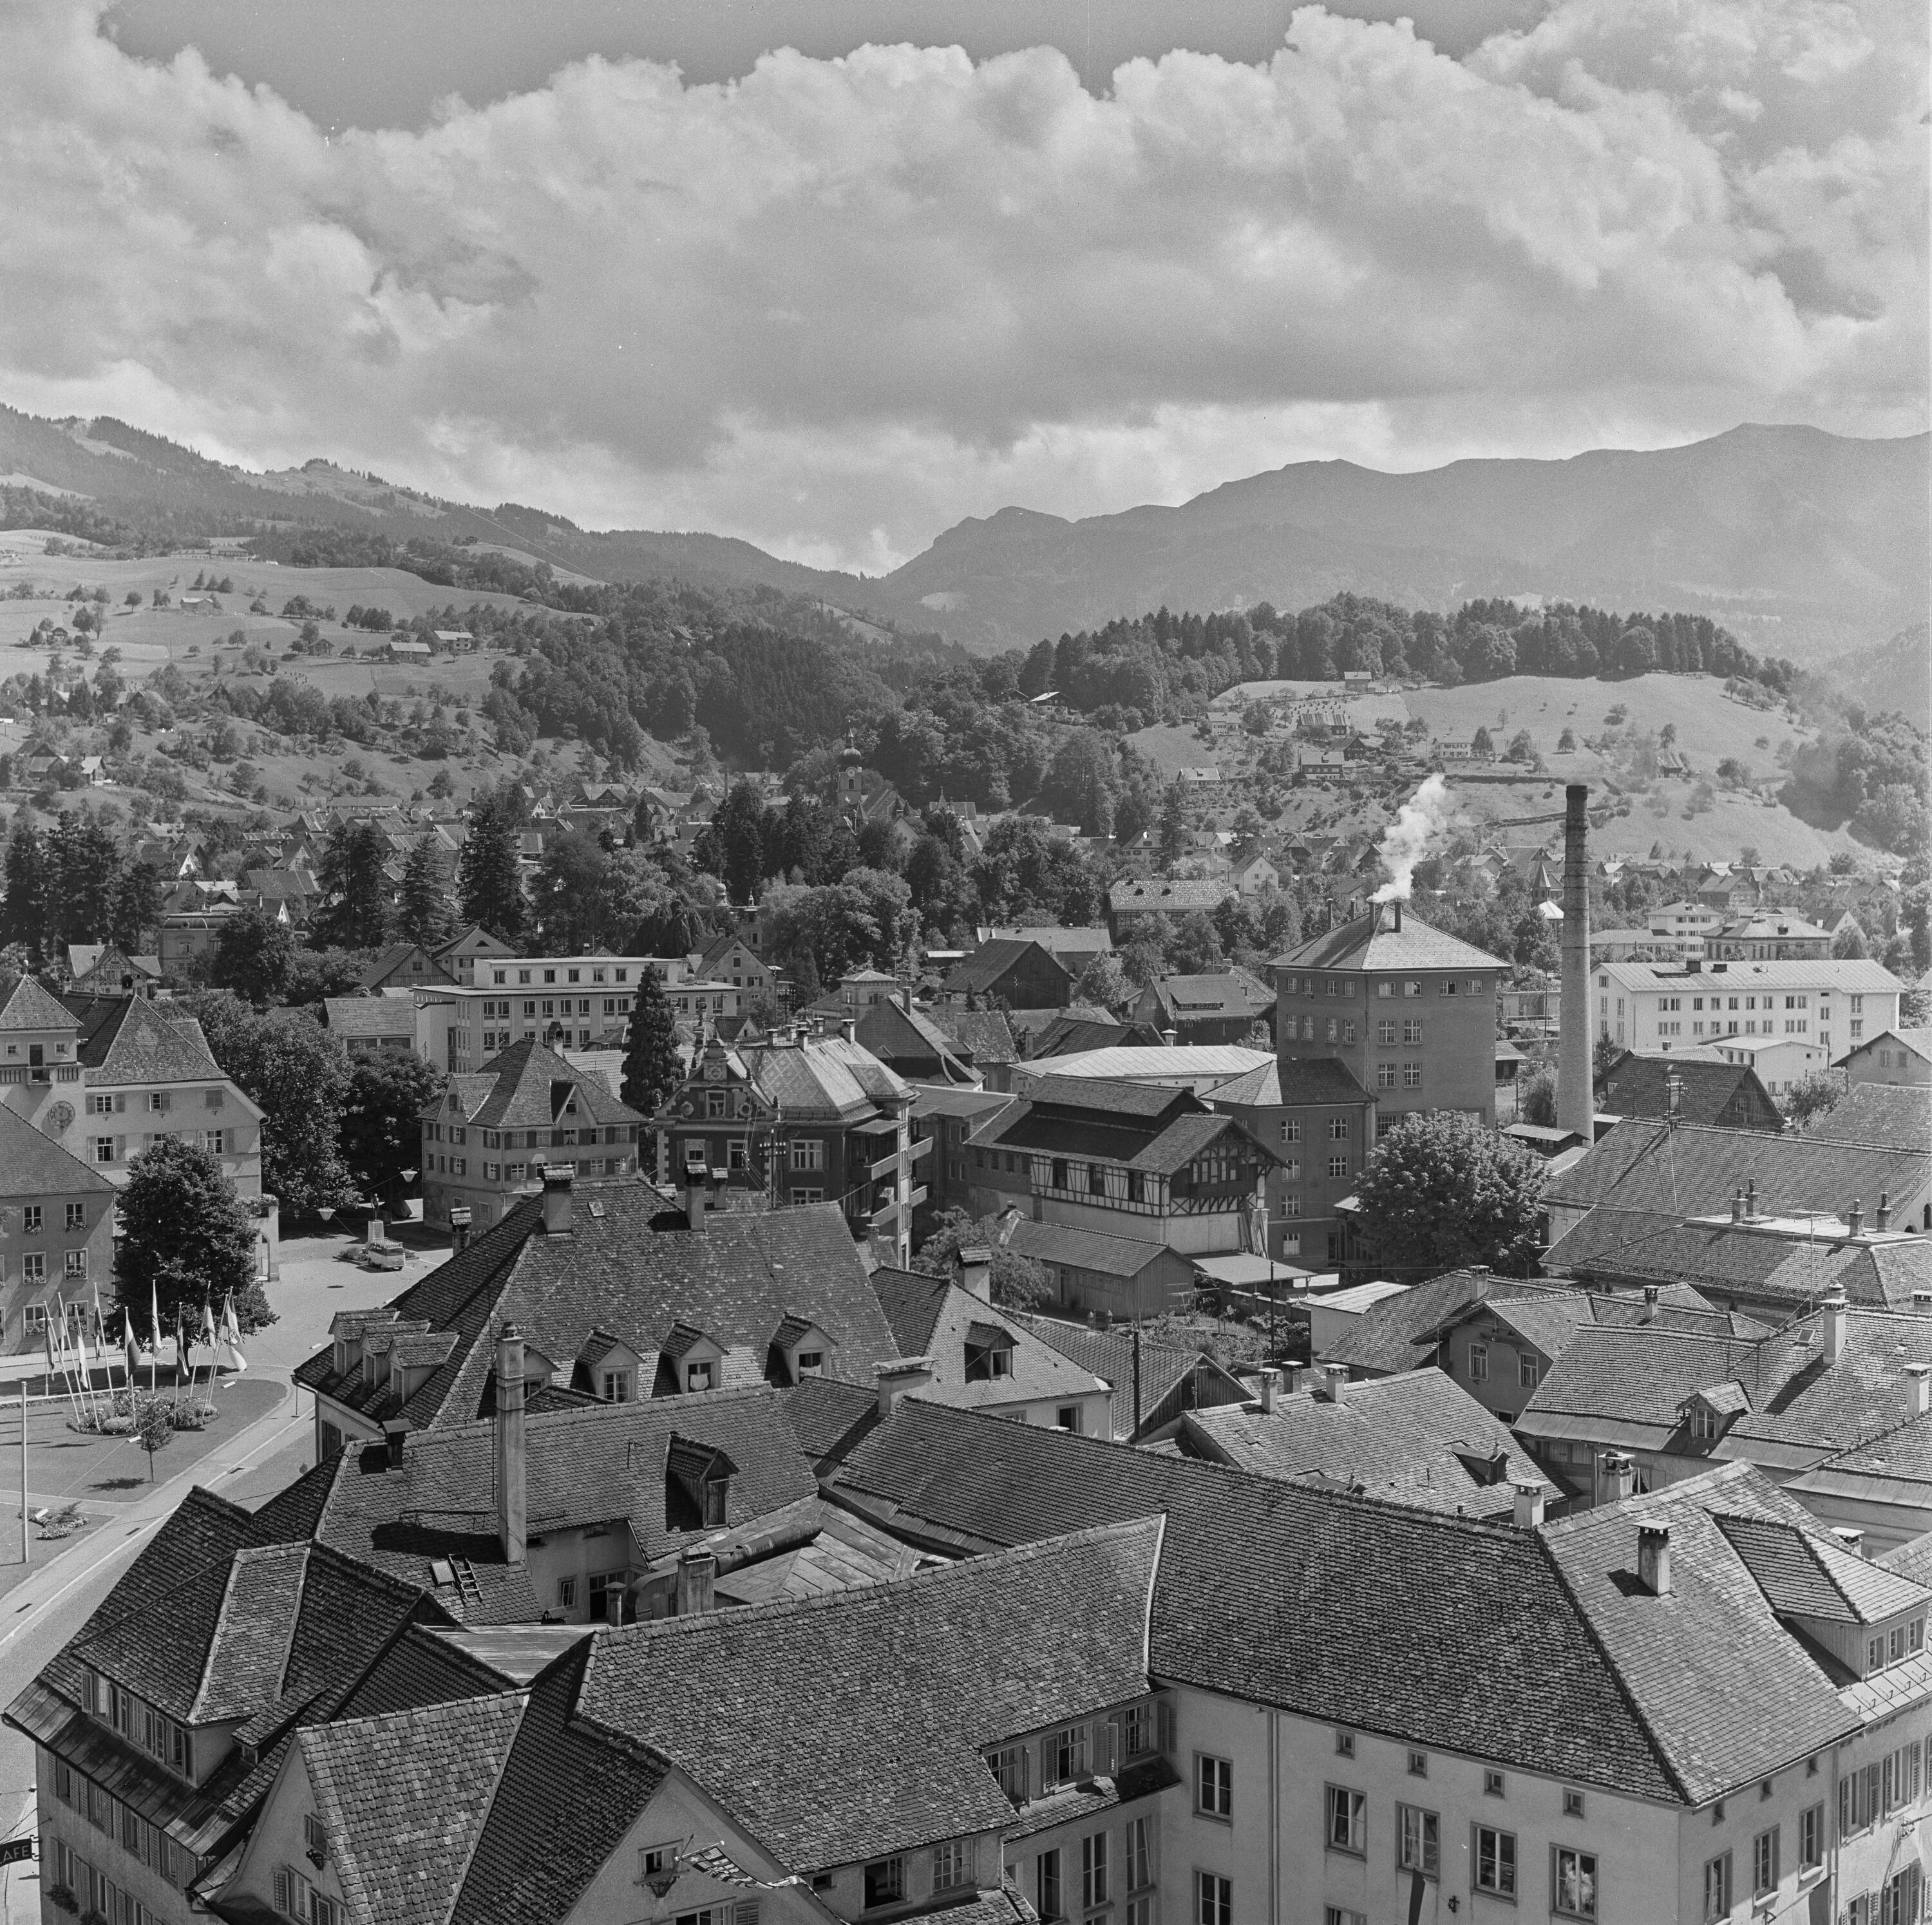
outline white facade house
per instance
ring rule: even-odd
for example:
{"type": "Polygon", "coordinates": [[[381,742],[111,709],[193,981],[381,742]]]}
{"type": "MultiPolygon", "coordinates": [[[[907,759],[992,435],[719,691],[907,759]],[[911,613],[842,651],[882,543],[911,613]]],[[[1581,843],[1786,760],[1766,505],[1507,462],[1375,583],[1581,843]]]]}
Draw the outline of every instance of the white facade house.
{"type": "Polygon", "coordinates": [[[1718,962],[1674,966],[1628,961],[1598,963],[1594,970],[1596,1037],[1640,1053],[1666,1052],[1732,1038],[1795,1039],[1834,1057],[1897,1024],[1903,982],[1876,961],[1826,960],[1718,962]]]}

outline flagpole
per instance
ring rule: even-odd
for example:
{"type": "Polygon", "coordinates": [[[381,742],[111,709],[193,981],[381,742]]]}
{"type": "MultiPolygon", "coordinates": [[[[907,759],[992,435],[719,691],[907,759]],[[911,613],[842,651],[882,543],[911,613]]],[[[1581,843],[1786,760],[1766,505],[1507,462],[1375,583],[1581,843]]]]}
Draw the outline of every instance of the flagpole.
{"type": "Polygon", "coordinates": [[[26,1375],[23,1373],[20,1381],[20,1414],[21,1429],[20,1460],[22,1560],[23,1565],[31,1564],[31,1540],[28,1513],[28,1396],[26,1375]]]}

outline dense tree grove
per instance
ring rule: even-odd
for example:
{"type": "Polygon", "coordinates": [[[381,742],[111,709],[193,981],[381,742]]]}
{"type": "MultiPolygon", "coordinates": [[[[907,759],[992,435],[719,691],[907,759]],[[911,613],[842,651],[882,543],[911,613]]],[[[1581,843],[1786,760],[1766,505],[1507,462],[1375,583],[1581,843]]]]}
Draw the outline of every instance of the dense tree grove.
{"type": "Polygon", "coordinates": [[[1928,783],[1932,783],[1924,732],[1897,711],[1870,714],[1855,706],[1845,711],[1842,724],[1826,727],[1815,741],[1797,748],[1780,799],[1800,817],[1834,827],[1848,821],[1855,833],[1881,847],[1905,855],[1924,850],[1932,840],[1932,817],[1928,816],[1928,783]]]}
{"type": "Polygon", "coordinates": [[[158,913],[159,882],[151,864],[127,859],[111,829],[82,811],[62,814],[46,832],[37,831],[24,817],[16,820],[4,854],[5,900],[0,906],[0,941],[20,943],[35,967],[52,959],[65,944],[112,942],[129,954],[144,949],[158,913]]]}

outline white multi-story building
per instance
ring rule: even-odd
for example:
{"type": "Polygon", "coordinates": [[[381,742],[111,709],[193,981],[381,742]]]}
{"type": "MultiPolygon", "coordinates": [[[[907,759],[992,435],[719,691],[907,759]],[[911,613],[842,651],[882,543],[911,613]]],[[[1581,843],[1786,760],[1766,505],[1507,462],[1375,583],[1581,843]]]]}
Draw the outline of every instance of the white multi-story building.
{"type": "Polygon", "coordinates": [[[1897,1024],[1903,982],[1875,961],[1691,961],[1678,966],[1632,961],[1599,962],[1594,967],[1593,1027],[1596,1037],[1640,1053],[1666,1052],[1733,1037],[1794,1039],[1824,1050],[1827,1060],[1897,1024]]]}

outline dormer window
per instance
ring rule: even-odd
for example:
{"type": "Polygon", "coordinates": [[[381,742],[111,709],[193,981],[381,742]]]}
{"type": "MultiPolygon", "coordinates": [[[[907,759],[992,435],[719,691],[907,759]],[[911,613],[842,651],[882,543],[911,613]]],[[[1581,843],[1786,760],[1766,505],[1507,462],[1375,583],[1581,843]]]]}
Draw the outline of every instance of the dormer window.
{"type": "Polygon", "coordinates": [[[674,1531],[719,1528],[728,1522],[730,1482],[737,1468],[726,1453],[716,1447],[674,1436],[667,1450],[665,1461],[666,1529],[674,1531]]]}
{"type": "Polygon", "coordinates": [[[626,1403],[634,1400],[633,1375],[627,1369],[605,1369],[602,1374],[602,1394],[603,1400],[609,1403],[626,1403]]]}
{"type": "Polygon", "coordinates": [[[965,1378],[968,1381],[988,1381],[1011,1377],[1012,1369],[1012,1348],[1010,1339],[1001,1344],[980,1344],[969,1341],[965,1346],[965,1378]]]}
{"type": "Polygon", "coordinates": [[[1705,1441],[1714,1441],[1719,1435],[1721,1426],[1717,1413],[1707,1405],[1694,1404],[1690,1407],[1689,1414],[1690,1435],[1694,1438],[1705,1441]]]}
{"type": "Polygon", "coordinates": [[[714,1387],[714,1364],[707,1360],[688,1362],[685,1367],[685,1390],[688,1392],[706,1392],[714,1387]]]}

